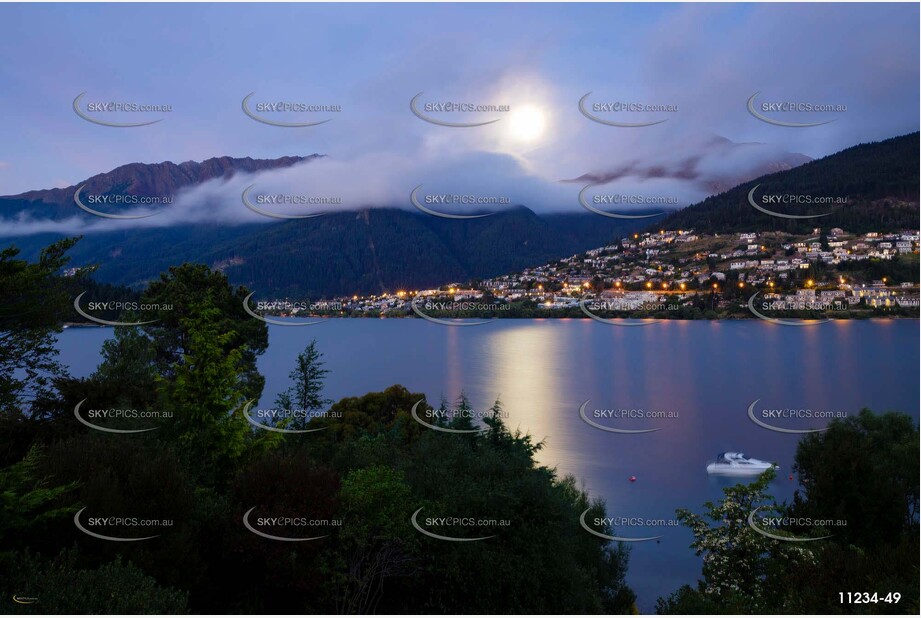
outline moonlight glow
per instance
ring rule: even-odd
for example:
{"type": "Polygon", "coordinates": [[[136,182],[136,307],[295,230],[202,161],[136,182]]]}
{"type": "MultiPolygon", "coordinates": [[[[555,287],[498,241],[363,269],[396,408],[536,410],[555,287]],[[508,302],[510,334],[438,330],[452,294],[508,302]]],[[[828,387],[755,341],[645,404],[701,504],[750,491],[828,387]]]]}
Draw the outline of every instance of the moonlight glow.
{"type": "Polygon", "coordinates": [[[537,139],[543,135],[546,123],[544,113],[538,108],[532,105],[528,105],[512,110],[510,117],[510,132],[512,137],[518,140],[525,141],[532,141],[537,139]]]}

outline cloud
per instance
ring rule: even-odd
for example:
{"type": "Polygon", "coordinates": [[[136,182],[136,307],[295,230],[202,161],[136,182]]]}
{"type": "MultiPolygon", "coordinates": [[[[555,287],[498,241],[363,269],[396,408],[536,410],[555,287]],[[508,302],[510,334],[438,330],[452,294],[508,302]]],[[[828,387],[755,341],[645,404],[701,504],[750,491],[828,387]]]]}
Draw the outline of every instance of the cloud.
{"type": "MultiPolygon", "coordinates": [[[[889,5],[688,5],[648,8],[597,5],[566,11],[552,6],[515,7],[468,5],[379,10],[374,24],[343,7],[314,16],[319,32],[348,21],[362,45],[325,56],[322,42],[307,55],[319,59],[309,81],[287,79],[301,70],[303,40],[273,33],[298,20],[272,21],[271,43],[254,49],[212,41],[221,48],[214,54],[183,54],[183,70],[166,75],[154,88],[141,81],[123,86],[139,99],[157,101],[167,95],[178,111],[154,130],[112,134],[68,117],[69,125],[22,145],[33,149],[52,136],[56,141],[40,150],[103,169],[134,160],[140,151],[150,160],[204,158],[215,155],[267,157],[318,152],[329,156],[324,161],[227,183],[215,182],[184,193],[164,214],[137,221],[70,221],[80,231],[204,223],[273,222],[241,206],[242,182],[257,183],[256,190],[342,197],[342,208],[407,207],[410,190],[422,183],[425,191],[504,196],[539,212],[582,212],[576,198],[581,182],[605,182],[604,190],[674,196],[684,206],[751,177],[805,161],[789,153],[823,156],[857,143],[917,131],[918,49],[908,43],[917,38],[917,7],[889,5]],[[532,106],[544,112],[547,130],[538,140],[516,139],[508,114],[492,125],[467,129],[439,127],[416,118],[409,111],[409,99],[422,90],[427,100],[532,106]],[[342,104],[342,113],[325,125],[304,130],[273,129],[247,119],[239,109],[242,96],[255,89],[259,99],[342,104]],[[848,104],[848,111],[832,124],[802,130],[777,127],[756,120],[745,110],[746,99],[758,90],[769,100],[788,99],[848,104]],[[661,125],[630,130],[594,123],[578,112],[578,100],[589,91],[596,101],[625,101],[679,106],[661,125]],[[268,52],[279,61],[270,76],[251,54],[268,52]],[[611,23],[625,26],[612,37],[611,23]],[[94,149],[84,147],[90,134],[94,149]]],[[[118,95],[102,83],[61,84],[60,100],[87,88],[100,97],[118,95]]],[[[257,37],[242,20],[221,17],[229,42],[238,31],[257,37]]],[[[62,225],[29,219],[11,223],[17,231],[62,225]]],[[[197,31],[193,20],[166,20],[189,35],[197,31]]],[[[312,14],[309,8],[290,8],[294,13],[312,14]]],[[[49,163],[55,178],[66,173],[49,163]]]]}

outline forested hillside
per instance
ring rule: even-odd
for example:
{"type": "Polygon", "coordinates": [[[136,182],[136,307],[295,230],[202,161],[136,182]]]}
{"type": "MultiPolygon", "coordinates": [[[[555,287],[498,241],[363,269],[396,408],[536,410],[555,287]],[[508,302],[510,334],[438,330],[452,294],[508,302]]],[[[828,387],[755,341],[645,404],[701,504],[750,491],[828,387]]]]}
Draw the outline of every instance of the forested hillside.
{"type": "Polygon", "coordinates": [[[691,229],[703,233],[717,233],[751,231],[781,231],[793,233],[805,233],[816,227],[840,227],[850,232],[889,231],[919,228],[919,132],[878,142],[862,144],[789,170],[763,176],[679,211],[654,224],[655,229],[691,229]],[[772,216],[758,211],[748,201],[749,192],[757,185],[756,200],[765,195],[805,195],[815,197],[847,198],[846,204],[832,205],[770,204],[767,209],[784,214],[801,215],[832,214],[810,219],[791,219],[772,216]]]}

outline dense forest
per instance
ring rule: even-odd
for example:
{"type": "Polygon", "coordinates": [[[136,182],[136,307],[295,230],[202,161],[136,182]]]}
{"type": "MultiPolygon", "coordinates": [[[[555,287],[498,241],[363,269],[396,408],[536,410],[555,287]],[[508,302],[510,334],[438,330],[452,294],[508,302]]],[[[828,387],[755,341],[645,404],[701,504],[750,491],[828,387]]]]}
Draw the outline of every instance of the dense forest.
{"type": "Polygon", "coordinates": [[[779,231],[791,233],[809,233],[814,227],[839,227],[849,232],[917,230],[919,225],[919,138],[918,132],[882,141],[858,145],[789,170],[763,176],[679,211],[655,223],[654,229],[693,229],[700,233],[715,233],[779,231]],[[787,204],[765,206],[770,210],[784,214],[802,215],[831,214],[817,218],[799,220],[772,216],[756,210],[748,201],[749,192],[758,185],[757,195],[802,195],[816,197],[847,198],[847,203],[838,205],[801,205],[787,204]]]}
{"type": "MultiPolygon", "coordinates": [[[[75,265],[99,264],[94,276],[98,281],[141,289],[171,265],[187,262],[204,263],[225,273],[233,283],[248,286],[260,295],[312,297],[346,296],[439,286],[449,281],[465,281],[513,272],[610,243],[640,228],[641,223],[603,218],[588,213],[539,215],[519,206],[482,219],[458,222],[395,208],[331,214],[307,220],[232,226],[185,226],[90,233],[70,252],[75,265]]],[[[36,258],[42,247],[58,239],[54,235],[44,234],[14,239],[25,258],[36,258]]]]}

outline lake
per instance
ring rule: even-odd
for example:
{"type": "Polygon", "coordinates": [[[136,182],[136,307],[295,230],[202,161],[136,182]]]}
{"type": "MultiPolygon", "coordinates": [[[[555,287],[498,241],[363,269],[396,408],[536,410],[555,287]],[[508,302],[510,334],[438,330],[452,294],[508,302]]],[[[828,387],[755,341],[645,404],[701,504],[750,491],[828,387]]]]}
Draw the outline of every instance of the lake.
{"type": "MultiPolygon", "coordinates": [[[[424,394],[433,406],[444,396],[453,401],[462,390],[477,411],[488,407],[499,397],[511,428],[520,428],[546,444],[538,455],[541,463],[582,479],[591,495],[604,497],[611,517],[674,520],[676,507],[698,510],[705,501],[719,499],[728,481],[708,477],[705,467],[721,451],[738,451],[782,466],[771,492],[780,500],[790,500],[796,482],[788,479],[799,435],[774,432],[756,425],[748,416],[749,404],[760,399],[755,409],[804,409],[855,414],[863,407],[908,412],[917,419],[919,407],[919,322],[915,320],[840,321],[799,328],[754,321],[660,321],[644,327],[619,327],[588,320],[502,320],[474,327],[449,327],[414,319],[334,319],[309,327],[269,326],[270,346],[258,363],[267,383],[260,405],[270,407],[277,393],[288,386],[287,376],[298,353],[315,337],[328,368],[325,396],[334,400],[380,390],[397,383],[424,394]],[[595,418],[595,410],[665,411],[664,418],[595,418]],[[620,429],[659,429],[654,432],[631,434],[613,433],[591,426],[580,417],[580,405],[587,400],[586,415],[597,424],[620,429]]],[[[685,528],[668,526],[615,526],[617,535],[630,537],[663,536],[660,541],[633,543],[627,580],[637,593],[640,611],[651,612],[657,598],[699,578],[701,562],[688,547],[692,537],[685,528]]],[[[69,328],[58,337],[62,360],[76,377],[88,375],[99,362],[101,342],[112,335],[109,328],[69,328]]],[[[827,419],[765,420],[779,427],[805,429],[825,427],[827,419]]]]}

